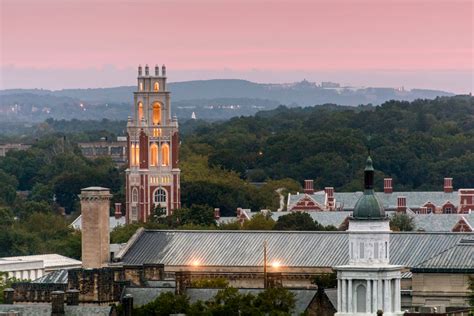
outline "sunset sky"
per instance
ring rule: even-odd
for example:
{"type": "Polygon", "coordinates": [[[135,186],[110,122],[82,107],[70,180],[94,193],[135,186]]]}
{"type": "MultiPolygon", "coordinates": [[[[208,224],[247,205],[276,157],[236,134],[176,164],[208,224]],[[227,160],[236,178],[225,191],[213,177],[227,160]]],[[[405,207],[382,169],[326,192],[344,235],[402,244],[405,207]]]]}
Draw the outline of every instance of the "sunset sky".
{"type": "Polygon", "coordinates": [[[177,0],[161,1],[143,0],[131,1],[97,0],[0,0],[1,20],[0,88],[45,88],[104,87],[133,84],[137,64],[166,64],[171,82],[195,79],[238,78],[261,82],[291,82],[306,79],[317,82],[330,80],[359,86],[404,86],[408,88],[431,88],[463,93],[473,91],[474,52],[473,37],[473,0],[262,0],[177,0]]]}

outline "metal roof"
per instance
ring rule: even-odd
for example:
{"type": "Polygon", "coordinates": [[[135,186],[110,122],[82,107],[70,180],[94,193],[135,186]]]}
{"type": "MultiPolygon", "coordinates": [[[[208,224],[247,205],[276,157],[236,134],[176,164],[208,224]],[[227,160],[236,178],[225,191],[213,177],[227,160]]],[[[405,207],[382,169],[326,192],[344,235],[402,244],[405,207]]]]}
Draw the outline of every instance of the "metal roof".
{"type": "MultiPolygon", "coordinates": [[[[141,230],[129,245],[115,257],[125,264],[161,263],[167,266],[182,266],[191,265],[197,261],[202,266],[212,266],[257,267],[263,265],[263,242],[267,240],[268,248],[268,262],[279,261],[282,266],[295,267],[331,267],[348,264],[348,232],[340,232],[240,231],[183,231],[141,230]]],[[[412,232],[408,233],[391,233],[390,258],[390,263],[408,267],[412,267],[455,245],[463,238],[474,235],[470,233],[439,233],[412,232]]]]}
{"type": "Polygon", "coordinates": [[[463,239],[455,245],[441,252],[422,262],[411,270],[414,272],[463,272],[474,273],[474,239],[463,239]]]}
{"type": "Polygon", "coordinates": [[[61,267],[66,267],[70,268],[79,267],[83,264],[80,261],[67,257],[57,254],[43,254],[41,255],[30,255],[24,256],[6,257],[0,258],[1,263],[5,262],[6,263],[20,262],[43,261],[45,269],[61,267]]]}
{"type": "Polygon", "coordinates": [[[67,284],[68,282],[68,270],[63,269],[61,270],[57,270],[47,274],[37,279],[32,281],[32,283],[58,283],[67,284]]]}

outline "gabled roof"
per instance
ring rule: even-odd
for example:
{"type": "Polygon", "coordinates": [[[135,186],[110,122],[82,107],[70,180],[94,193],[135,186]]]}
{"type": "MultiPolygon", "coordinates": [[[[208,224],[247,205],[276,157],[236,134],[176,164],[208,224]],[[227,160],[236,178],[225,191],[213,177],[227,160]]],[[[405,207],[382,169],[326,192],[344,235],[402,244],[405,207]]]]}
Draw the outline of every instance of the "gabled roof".
{"type": "MultiPolygon", "coordinates": [[[[260,267],[263,263],[263,242],[268,241],[268,261],[278,260],[283,266],[294,267],[331,267],[348,264],[348,232],[342,232],[240,231],[176,231],[154,230],[141,230],[116,258],[124,264],[162,263],[166,266],[186,266],[197,260],[204,266],[260,267]]],[[[462,239],[474,235],[471,233],[445,233],[407,232],[390,234],[390,263],[409,267],[413,267],[436,254],[455,245],[462,239]]]]}
{"type": "Polygon", "coordinates": [[[416,214],[412,216],[414,225],[416,230],[421,230],[429,232],[450,232],[461,219],[465,218],[466,222],[473,226],[474,222],[474,214],[416,214]]]}
{"type": "Polygon", "coordinates": [[[317,191],[312,194],[302,193],[295,194],[291,194],[289,195],[289,199],[287,204],[289,210],[295,206],[298,202],[305,198],[309,198],[316,203],[323,207],[324,207],[325,203],[326,195],[325,191],[317,191]]]}

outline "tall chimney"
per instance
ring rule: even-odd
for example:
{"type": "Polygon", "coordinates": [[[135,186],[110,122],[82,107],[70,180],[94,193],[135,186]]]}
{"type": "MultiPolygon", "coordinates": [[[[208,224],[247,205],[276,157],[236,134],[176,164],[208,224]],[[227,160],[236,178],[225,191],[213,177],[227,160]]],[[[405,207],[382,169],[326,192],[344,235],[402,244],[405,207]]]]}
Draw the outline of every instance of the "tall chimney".
{"type": "Polygon", "coordinates": [[[121,207],[121,203],[115,203],[115,210],[114,215],[116,219],[120,219],[122,215],[121,207]]]}
{"type": "Polygon", "coordinates": [[[393,193],[392,180],[392,178],[384,178],[384,193],[390,194],[388,193],[393,193]]]}
{"type": "Polygon", "coordinates": [[[406,197],[402,196],[398,196],[400,197],[397,197],[397,212],[400,212],[405,213],[407,208],[406,205],[406,197]]]}
{"type": "Polygon", "coordinates": [[[133,296],[130,294],[125,294],[123,298],[122,299],[122,303],[124,311],[124,315],[127,316],[132,316],[133,312],[133,296]]]}
{"type": "Polygon", "coordinates": [[[110,200],[112,196],[108,188],[96,187],[89,187],[81,190],[80,194],[82,221],[82,266],[87,269],[94,268],[100,268],[106,266],[110,260],[109,218],[110,200]]]}
{"type": "Polygon", "coordinates": [[[307,194],[313,194],[314,192],[313,180],[305,180],[304,183],[304,193],[307,194]]]}
{"type": "Polygon", "coordinates": [[[444,178],[444,191],[445,193],[449,193],[453,192],[453,178],[444,178]]]}
{"type": "Polygon", "coordinates": [[[218,208],[214,208],[214,219],[216,220],[220,219],[220,209],[218,208]]]}
{"type": "Polygon", "coordinates": [[[325,187],[325,192],[327,196],[327,205],[332,211],[334,208],[334,187],[325,187]]]}

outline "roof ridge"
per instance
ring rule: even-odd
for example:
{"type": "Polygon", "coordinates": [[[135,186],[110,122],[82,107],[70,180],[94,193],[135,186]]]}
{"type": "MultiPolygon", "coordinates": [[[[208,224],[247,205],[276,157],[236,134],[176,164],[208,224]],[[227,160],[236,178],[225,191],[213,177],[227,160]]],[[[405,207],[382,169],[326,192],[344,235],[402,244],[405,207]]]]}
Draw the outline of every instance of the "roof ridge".
{"type": "Polygon", "coordinates": [[[427,262],[441,255],[458,246],[459,244],[459,242],[457,242],[457,243],[450,247],[449,247],[438,253],[425,260],[418,263],[415,267],[416,268],[421,266],[427,262]]]}

